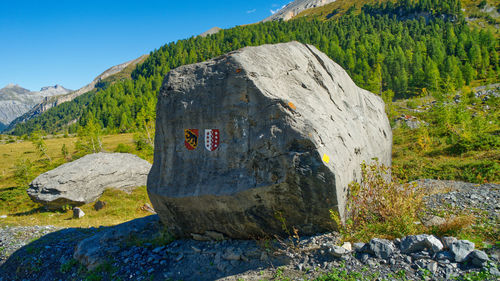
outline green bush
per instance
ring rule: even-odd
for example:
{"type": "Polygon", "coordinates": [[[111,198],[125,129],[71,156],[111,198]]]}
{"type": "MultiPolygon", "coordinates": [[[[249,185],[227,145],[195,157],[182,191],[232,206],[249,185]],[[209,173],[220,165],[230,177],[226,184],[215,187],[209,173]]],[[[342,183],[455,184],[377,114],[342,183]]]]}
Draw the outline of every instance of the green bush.
{"type": "Polygon", "coordinates": [[[28,159],[19,159],[15,165],[14,166],[14,177],[17,184],[21,186],[25,186],[28,185],[31,180],[33,180],[34,171],[33,170],[33,163],[28,159]]]}
{"type": "Polygon", "coordinates": [[[120,153],[131,153],[132,149],[128,146],[122,143],[120,143],[115,150],[115,152],[120,153]]]}

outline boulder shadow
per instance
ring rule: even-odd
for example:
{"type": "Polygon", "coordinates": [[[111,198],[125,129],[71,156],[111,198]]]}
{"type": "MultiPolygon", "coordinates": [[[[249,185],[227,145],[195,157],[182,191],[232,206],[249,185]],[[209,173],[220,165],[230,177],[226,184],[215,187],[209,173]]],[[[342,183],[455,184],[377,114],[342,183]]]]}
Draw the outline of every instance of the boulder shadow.
{"type": "Polygon", "coordinates": [[[69,228],[56,231],[43,236],[18,249],[3,263],[0,255],[0,275],[6,280],[63,280],[93,276],[98,276],[103,280],[112,280],[117,277],[126,280],[136,280],[143,277],[149,280],[212,280],[239,275],[249,271],[262,270],[286,265],[289,261],[286,257],[262,254],[267,251],[255,240],[198,241],[190,239],[174,240],[165,233],[165,227],[161,223],[157,215],[152,215],[113,226],[94,228],[69,228]]]}

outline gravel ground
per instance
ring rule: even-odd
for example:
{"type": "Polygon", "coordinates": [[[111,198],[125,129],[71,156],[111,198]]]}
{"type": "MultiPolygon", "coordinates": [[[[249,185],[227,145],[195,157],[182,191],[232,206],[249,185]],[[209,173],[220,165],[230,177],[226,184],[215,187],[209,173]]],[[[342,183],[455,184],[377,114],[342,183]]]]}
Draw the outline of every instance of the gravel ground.
{"type": "Polygon", "coordinates": [[[56,231],[60,229],[53,226],[0,226],[0,265],[3,264],[8,257],[17,250],[27,244],[49,233],[56,231]]]}
{"type": "MultiPolygon", "coordinates": [[[[337,246],[338,238],[334,233],[302,238],[294,241],[248,241],[234,240],[212,241],[177,240],[165,246],[151,244],[156,240],[161,229],[157,216],[150,216],[117,226],[85,229],[58,229],[54,227],[0,227],[0,280],[84,280],[99,276],[105,280],[262,280],[289,277],[293,280],[313,279],[329,272],[360,272],[356,278],[379,276],[394,280],[403,274],[410,280],[445,280],[462,276],[468,272],[489,272],[485,277],[497,281],[499,249],[496,245],[488,249],[489,261],[469,258],[465,261],[459,262],[451,255],[452,251],[445,249],[435,252],[427,248],[419,249],[410,253],[404,253],[404,243],[399,239],[392,241],[376,240],[373,245],[352,245],[352,252],[337,246]],[[96,269],[89,272],[82,264],[96,269]]],[[[461,212],[475,212],[485,217],[487,222],[498,229],[500,185],[487,184],[479,186],[463,182],[422,180],[418,186],[439,192],[427,198],[427,205],[435,213],[444,207],[452,207],[461,212]]]]}

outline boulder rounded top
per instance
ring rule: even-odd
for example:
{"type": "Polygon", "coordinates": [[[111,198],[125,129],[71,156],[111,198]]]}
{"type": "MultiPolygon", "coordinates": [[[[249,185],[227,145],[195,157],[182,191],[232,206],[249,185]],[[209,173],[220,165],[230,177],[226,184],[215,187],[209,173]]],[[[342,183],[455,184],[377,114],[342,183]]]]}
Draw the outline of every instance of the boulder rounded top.
{"type": "Polygon", "coordinates": [[[343,69],[314,47],[296,42],[248,47],[205,62],[179,67],[167,75],[158,97],[154,163],[148,179],[148,194],[160,217],[175,234],[185,236],[213,231],[235,238],[245,238],[285,233],[282,222],[297,228],[302,235],[329,230],[335,227],[329,217],[330,208],[344,215],[347,186],[352,180],[360,180],[360,163],[376,158],[383,164],[390,165],[392,137],[390,125],[384,111],[383,101],[375,95],[356,86],[343,69]]]}
{"type": "Polygon", "coordinates": [[[135,155],[124,153],[103,153],[101,152],[87,155],[74,161],[64,164],[54,169],[42,174],[33,180],[27,190],[28,194],[33,201],[41,203],[51,209],[56,209],[66,205],[78,206],[92,202],[98,199],[107,188],[117,188],[128,192],[134,187],[146,185],[147,176],[151,168],[151,164],[135,155]]]}

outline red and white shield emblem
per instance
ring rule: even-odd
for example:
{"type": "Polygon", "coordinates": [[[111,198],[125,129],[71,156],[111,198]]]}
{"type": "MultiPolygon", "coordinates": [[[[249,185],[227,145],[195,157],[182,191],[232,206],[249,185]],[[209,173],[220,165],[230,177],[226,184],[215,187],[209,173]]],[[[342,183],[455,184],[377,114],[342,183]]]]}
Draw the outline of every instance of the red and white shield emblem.
{"type": "Polygon", "coordinates": [[[219,129],[206,129],[205,132],[205,146],[207,150],[212,151],[216,150],[218,148],[220,141],[220,134],[219,129]]]}

